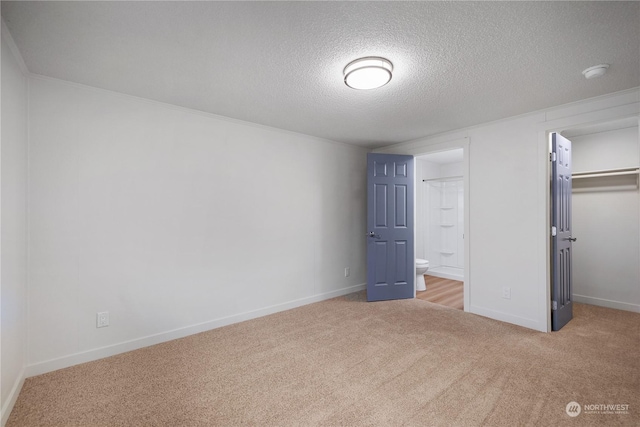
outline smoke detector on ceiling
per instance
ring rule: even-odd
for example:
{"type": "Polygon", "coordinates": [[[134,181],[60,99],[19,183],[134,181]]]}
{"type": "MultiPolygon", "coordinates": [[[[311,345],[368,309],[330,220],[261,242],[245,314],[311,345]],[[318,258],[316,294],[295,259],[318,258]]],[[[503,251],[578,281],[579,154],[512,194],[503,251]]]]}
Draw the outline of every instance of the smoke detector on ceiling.
{"type": "Polygon", "coordinates": [[[599,77],[605,74],[608,68],[609,68],[609,64],[601,64],[599,65],[593,66],[586,69],[582,72],[586,79],[589,79],[599,77]]]}

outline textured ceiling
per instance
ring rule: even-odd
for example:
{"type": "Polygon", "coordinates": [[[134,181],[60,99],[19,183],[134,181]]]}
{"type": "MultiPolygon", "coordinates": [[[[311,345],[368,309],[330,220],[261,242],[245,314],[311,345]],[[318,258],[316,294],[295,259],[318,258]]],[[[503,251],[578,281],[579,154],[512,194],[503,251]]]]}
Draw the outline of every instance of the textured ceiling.
{"type": "Polygon", "coordinates": [[[66,2],[2,2],[2,14],[30,72],[329,139],[371,147],[405,141],[625,89],[640,86],[640,2],[66,2]],[[393,81],[378,90],[356,91],[343,84],[342,70],[347,63],[361,56],[383,56],[394,62],[393,81]],[[587,80],[580,74],[583,69],[603,62],[612,65],[603,78],[587,80]]]}

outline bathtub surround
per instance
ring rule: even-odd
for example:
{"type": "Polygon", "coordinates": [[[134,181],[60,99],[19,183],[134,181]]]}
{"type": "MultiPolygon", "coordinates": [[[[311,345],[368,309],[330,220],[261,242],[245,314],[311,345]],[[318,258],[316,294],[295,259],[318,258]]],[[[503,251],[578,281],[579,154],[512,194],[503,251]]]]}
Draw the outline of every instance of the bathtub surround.
{"type": "Polygon", "coordinates": [[[431,274],[440,277],[456,280],[464,280],[464,187],[463,178],[458,176],[427,180],[423,183],[421,192],[425,193],[426,208],[422,213],[422,220],[426,222],[427,228],[425,247],[425,252],[432,263],[431,274]]]}
{"type": "Polygon", "coordinates": [[[424,269],[420,268],[420,262],[428,267],[428,273],[434,276],[457,280],[464,280],[464,257],[465,247],[463,238],[465,221],[464,200],[464,150],[460,148],[416,157],[416,255],[416,291],[425,291],[424,269]]]}
{"type": "Polygon", "coordinates": [[[417,236],[417,256],[429,261],[430,265],[429,274],[439,277],[455,280],[464,280],[464,180],[463,149],[455,149],[417,157],[417,171],[418,181],[416,193],[417,203],[416,224],[417,236]]]}

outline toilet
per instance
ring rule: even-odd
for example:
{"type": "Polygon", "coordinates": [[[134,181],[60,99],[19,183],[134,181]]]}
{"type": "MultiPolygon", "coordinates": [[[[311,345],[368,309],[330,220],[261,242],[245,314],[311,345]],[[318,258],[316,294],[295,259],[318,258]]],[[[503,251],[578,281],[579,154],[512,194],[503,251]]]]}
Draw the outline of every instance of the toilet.
{"type": "Polygon", "coordinates": [[[424,274],[426,273],[429,268],[429,264],[428,260],[421,259],[417,258],[415,262],[416,262],[416,291],[425,291],[426,287],[424,278],[424,274]]]}

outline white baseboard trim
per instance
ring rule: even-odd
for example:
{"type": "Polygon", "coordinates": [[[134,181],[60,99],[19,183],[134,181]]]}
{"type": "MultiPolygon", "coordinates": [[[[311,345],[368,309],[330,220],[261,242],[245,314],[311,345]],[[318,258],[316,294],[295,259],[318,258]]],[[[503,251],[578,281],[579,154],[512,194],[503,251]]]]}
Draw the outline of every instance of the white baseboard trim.
{"type": "Polygon", "coordinates": [[[89,350],[50,360],[28,365],[26,371],[26,377],[30,377],[115,355],[184,337],[209,330],[287,310],[360,291],[366,289],[366,283],[353,286],[291,301],[251,311],[213,320],[144,337],[99,348],[89,350]]]}
{"type": "Polygon", "coordinates": [[[509,323],[531,329],[542,332],[547,332],[547,325],[535,320],[514,315],[477,306],[471,305],[468,312],[503,322],[509,323]]]}
{"type": "Polygon", "coordinates": [[[3,427],[5,426],[8,420],[10,414],[16,402],[20,392],[24,384],[26,376],[26,370],[27,369],[23,368],[20,373],[13,386],[8,396],[7,400],[3,404],[1,410],[1,421],[0,425],[3,427]]]}
{"type": "Polygon", "coordinates": [[[639,313],[640,313],[640,305],[599,298],[585,296],[583,295],[579,295],[573,294],[573,300],[574,302],[587,304],[616,309],[639,313]]]}

